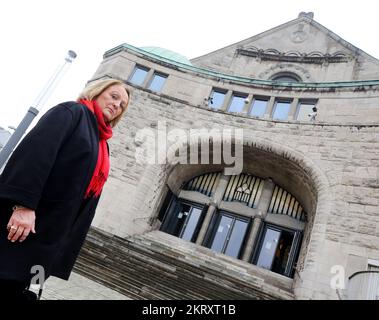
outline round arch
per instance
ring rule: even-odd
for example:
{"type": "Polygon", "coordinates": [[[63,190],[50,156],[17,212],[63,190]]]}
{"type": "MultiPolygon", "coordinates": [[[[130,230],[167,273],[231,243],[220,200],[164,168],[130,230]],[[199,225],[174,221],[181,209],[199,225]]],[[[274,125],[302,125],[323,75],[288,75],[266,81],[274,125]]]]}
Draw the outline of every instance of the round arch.
{"type": "Polygon", "coordinates": [[[280,73],[282,73],[286,72],[296,74],[302,81],[303,82],[313,82],[310,72],[305,68],[299,65],[298,65],[291,63],[285,62],[281,62],[267,69],[259,74],[258,77],[260,79],[272,79],[272,77],[280,73]]]}
{"type": "Polygon", "coordinates": [[[293,72],[279,72],[271,76],[270,80],[280,82],[293,82],[291,83],[303,82],[300,76],[297,74],[293,72]]]}
{"type": "MultiPolygon", "coordinates": [[[[244,159],[243,164],[243,171],[257,175],[263,178],[270,178],[276,181],[277,184],[287,189],[303,203],[304,207],[309,213],[314,212],[316,203],[319,199],[325,199],[329,198],[327,190],[329,183],[322,171],[315,163],[300,152],[292,148],[271,140],[267,138],[263,139],[256,137],[251,133],[244,133],[242,146],[244,159]],[[310,193],[314,196],[314,202],[309,196],[310,193]],[[308,190],[304,194],[300,190],[308,190]],[[292,175],[295,171],[297,175],[292,175]]],[[[191,147],[197,145],[197,135],[194,139],[190,139],[189,145],[179,140],[170,147],[167,157],[168,163],[165,167],[167,183],[174,192],[178,190],[187,181],[196,176],[212,171],[221,171],[227,166],[223,163],[219,164],[186,164],[176,163],[178,151],[188,156],[187,163],[190,163],[189,156],[189,151],[191,147]]],[[[212,157],[213,153],[212,145],[210,145],[209,156],[212,157]]],[[[215,141],[215,143],[221,143],[221,141],[215,141]]]]}
{"type": "MultiPolygon", "coordinates": [[[[321,226],[330,207],[329,181],[318,166],[302,153],[294,149],[271,140],[258,138],[251,134],[245,134],[242,141],[236,144],[242,145],[244,162],[243,172],[253,174],[265,179],[269,178],[281,187],[287,190],[297,198],[308,214],[308,220],[304,232],[303,243],[298,260],[297,268],[298,274],[294,276],[295,282],[303,269],[309,252],[317,251],[318,242],[311,239],[320,231],[311,232],[316,224],[321,226]]],[[[178,141],[172,145],[168,154],[168,164],[160,166],[160,170],[163,174],[165,182],[161,184],[159,196],[154,198],[156,203],[152,207],[158,209],[162,203],[165,194],[169,187],[174,193],[178,192],[185,183],[191,179],[204,173],[220,171],[226,168],[226,164],[195,164],[171,163],[177,158],[178,150],[185,154],[195,142],[192,138],[189,146],[183,141],[178,141]]],[[[155,220],[157,212],[152,212],[151,222],[155,220]]],[[[213,154],[211,145],[209,154],[212,159],[213,154]]],[[[231,143],[235,146],[235,142],[231,143]]]]}

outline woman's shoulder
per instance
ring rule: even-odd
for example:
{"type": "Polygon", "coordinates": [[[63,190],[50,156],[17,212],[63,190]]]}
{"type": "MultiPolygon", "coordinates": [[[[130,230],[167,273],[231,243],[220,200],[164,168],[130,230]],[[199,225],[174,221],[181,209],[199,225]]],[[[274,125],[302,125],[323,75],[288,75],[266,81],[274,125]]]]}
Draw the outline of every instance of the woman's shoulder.
{"type": "Polygon", "coordinates": [[[96,119],[92,111],[91,111],[84,105],[76,101],[67,101],[58,104],[45,113],[44,117],[45,115],[51,119],[59,119],[59,121],[71,121],[75,127],[75,123],[79,123],[83,121],[88,121],[89,118],[91,122],[96,123],[96,119]]]}
{"type": "Polygon", "coordinates": [[[78,102],[76,101],[65,101],[67,102],[63,102],[57,105],[56,108],[65,108],[69,110],[71,112],[76,113],[85,111],[86,107],[78,102]]]}
{"type": "Polygon", "coordinates": [[[70,113],[73,118],[80,118],[84,115],[88,115],[90,113],[87,107],[80,103],[76,101],[68,101],[60,103],[53,108],[52,109],[59,113],[64,112],[66,113],[70,113]],[[63,111],[59,112],[59,110],[63,111]]]}

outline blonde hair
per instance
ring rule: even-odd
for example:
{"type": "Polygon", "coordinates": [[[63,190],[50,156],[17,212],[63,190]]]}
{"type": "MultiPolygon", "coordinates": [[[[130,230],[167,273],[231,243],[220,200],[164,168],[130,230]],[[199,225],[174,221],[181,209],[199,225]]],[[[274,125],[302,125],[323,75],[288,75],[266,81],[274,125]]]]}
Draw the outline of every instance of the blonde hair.
{"type": "Polygon", "coordinates": [[[128,95],[128,99],[126,103],[122,108],[121,114],[111,121],[110,124],[113,128],[120,121],[124,113],[127,109],[130,99],[130,91],[124,82],[120,80],[114,79],[102,79],[89,83],[79,95],[78,99],[95,100],[100,95],[107,89],[111,86],[116,85],[122,85],[126,91],[128,95]]]}

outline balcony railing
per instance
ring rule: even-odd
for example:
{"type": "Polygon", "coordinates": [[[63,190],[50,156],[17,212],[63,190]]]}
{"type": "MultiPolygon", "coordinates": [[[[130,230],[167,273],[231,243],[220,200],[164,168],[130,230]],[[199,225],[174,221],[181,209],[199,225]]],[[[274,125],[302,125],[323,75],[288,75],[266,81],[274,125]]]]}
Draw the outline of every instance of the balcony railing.
{"type": "Polygon", "coordinates": [[[361,271],[355,273],[349,277],[348,287],[347,294],[347,300],[379,300],[379,271],[361,271]]]}

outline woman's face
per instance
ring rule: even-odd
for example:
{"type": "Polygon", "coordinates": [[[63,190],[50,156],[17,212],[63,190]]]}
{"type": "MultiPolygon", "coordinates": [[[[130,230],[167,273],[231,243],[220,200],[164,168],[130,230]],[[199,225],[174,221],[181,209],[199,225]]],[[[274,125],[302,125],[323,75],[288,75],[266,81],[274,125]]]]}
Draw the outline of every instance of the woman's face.
{"type": "Polygon", "coordinates": [[[127,103],[129,98],[127,93],[123,85],[119,84],[116,84],[109,87],[100,94],[96,99],[97,103],[102,110],[104,116],[105,122],[110,122],[120,115],[123,109],[127,107],[127,103]]]}

